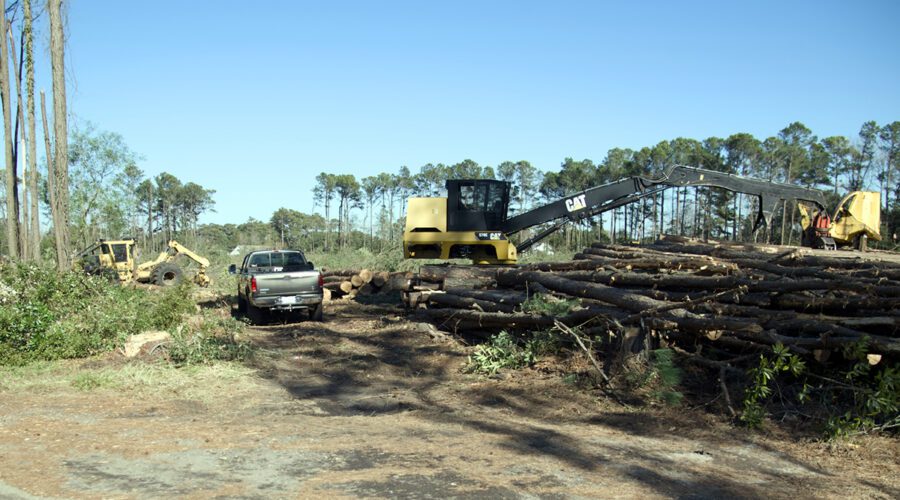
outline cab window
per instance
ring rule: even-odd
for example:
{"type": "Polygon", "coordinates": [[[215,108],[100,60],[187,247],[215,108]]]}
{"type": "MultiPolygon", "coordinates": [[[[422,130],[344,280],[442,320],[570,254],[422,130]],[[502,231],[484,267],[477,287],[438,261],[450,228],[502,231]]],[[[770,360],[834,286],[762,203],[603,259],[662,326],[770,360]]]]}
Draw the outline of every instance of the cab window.
{"type": "Polygon", "coordinates": [[[258,254],[255,254],[251,256],[247,267],[253,268],[266,267],[270,267],[271,263],[270,254],[268,253],[262,253],[258,254]]]}
{"type": "Polygon", "coordinates": [[[112,246],[112,250],[114,257],[115,262],[123,262],[127,261],[127,246],[124,244],[113,244],[112,246]]]}

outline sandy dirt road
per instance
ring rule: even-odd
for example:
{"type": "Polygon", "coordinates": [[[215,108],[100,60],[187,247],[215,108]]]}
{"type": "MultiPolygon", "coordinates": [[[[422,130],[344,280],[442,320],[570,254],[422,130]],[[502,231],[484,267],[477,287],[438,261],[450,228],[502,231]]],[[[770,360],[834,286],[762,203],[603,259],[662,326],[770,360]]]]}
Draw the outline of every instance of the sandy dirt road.
{"type": "MultiPolygon", "coordinates": [[[[590,393],[563,384],[559,375],[535,370],[490,379],[461,372],[467,349],[444,334],[430,333],[409,322],[393,306],[330,305],[326,322],[254,327],[247,333],[261,352],[241,380],[204,381],[213,397],[181,389],[139,394],[101,389],[87,391],[68,386],[0,390],[0,498],[294,498],[317,497],[491,498],[713,498],[755,497],[798,498],[900,498],[900,469],[896,439],[871,439],[832,450],[823,444],[737,430],[700,410],[626,409],[590,393]]],[[[94,365],[134,363],[110,359],[84,363],[75,369],[88,370],[94,365]]]]}

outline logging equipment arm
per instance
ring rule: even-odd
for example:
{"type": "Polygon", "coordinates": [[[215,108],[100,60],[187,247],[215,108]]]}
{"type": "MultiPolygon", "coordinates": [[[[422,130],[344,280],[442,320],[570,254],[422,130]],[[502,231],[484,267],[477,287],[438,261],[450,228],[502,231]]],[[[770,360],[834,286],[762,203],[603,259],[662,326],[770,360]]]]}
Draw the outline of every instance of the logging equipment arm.
{"type": "Polygon", "coordinates": [[[575,221],[594,216],[652,195],[670,187],[715,187],[757,198],[754,231],[764,224],[769,227],[777,204],[786,200],[796,200],[811,203],[819,210],[824,210],[825,200],[822,191],[787,184],[747,178],[731,174],[686,166],[672,166],[658,180],[639,176],[629,177],[603,185],[594,187],[504,220],[500,228],[505,234],[510,235],[533,226],[555,221],[556,223],[517,245],[519,252],[523,251],[557,230],[568,221],[575,221]]]}

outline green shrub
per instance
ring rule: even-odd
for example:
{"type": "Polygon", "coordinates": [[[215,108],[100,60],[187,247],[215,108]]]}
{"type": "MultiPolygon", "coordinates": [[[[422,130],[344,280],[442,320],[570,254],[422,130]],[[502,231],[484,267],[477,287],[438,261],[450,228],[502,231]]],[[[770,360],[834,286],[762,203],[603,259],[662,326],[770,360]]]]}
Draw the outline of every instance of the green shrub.
{"type": "Polygon", "coordinates": [[[552,316],[565,316],[580,306],[580,299],[562,299],[547,294],[535,293],[520,305],[522,312],[552,316]]]}
{"type": "Polygon", "coordinates": [[[674,351],[667,348],[662,348],[649,351],[649,362],[632,365],[625,374],[625,380],[632,389],[645,389],[648,396],[652,399],[671,406],[678,406],[685,396],[676,389],[681,383],[683,378],[683,370],[675,364],[674,351]]]}
{"type": "Polygon", "coordinates": [[[477,347],[475,351],[467,360],[466,371],[492,375],[504,368],[520,368],[534,364],[540,357],[558,349],[557,337],[550,331],[535,332],[529,340],[523,343],[518,340],[511,334],[504,330],[491,337],[490,341],[477,347]]]}
{"type": "Polygon", "coordinates": [[[855,362],[844,375],[845,384],[835,386],[829,391],[829,400],[845,401],[843,414],[829,416],[825,425],[825,434],[830,438],[846,437],[873,431],[894,430],[900,428],[900,369],[897,365],[883,362],[872,365],[867,358],[869,338],[864,337],[844,350],[844,357],[855,362]],[[836,393],[838,390],[842,393],[840,398],[836,393]]]}
{"type": "Polygon", "coordinates": [[[760,356],[759,364],[748,372],[750,383],[745,390],[740,420],[749,427],[756,428],[761,427],[771,407],[776,405],[772,386],[778,387],[778,402],[785,413],[793,411],[790,407],[794,405],[805,405],[814,418],[823,420],[825,437],[832,439],[874,432],[900,429],[900,368],[890,363],[869,360],[868,338],[864,336],[844,349],[843,358],[839,365],[826,367],[815,365],[808,367],[800,357],[781,344],[773,346],[772,354],[760,356]]]}
{"type": "Polygon", "coordinates": [[[774,383],[780,373],[787,372],[795,376],[802,374],[806,369],[805,363],[797,356],[793,354],[783,345],[779,343],[773,346],[773,354],[770,358],[761,354],[759,365],[749,371],[751,383],[744,392],[743,409],[739,419],[750,428],[758,428],[762,426],[766,413],[764,404],[772,394],[771,384],[774,383]]]}
{"type": "Polygon", "coordinates": [[[244,324],[230,317],[223,317],[207,314],[201,318],[200,324],[192,327],[174,329],[172,342],[168,348],[168,359],[177,366],[204,364],[209,364],[215,361],[239,361],[247,359],[253,354],[252,346],[246,342],[239,341],[236,336],[244,329],[244,324]]]}
{"type": "Polygon", "coordinates": [[[115,285],[101,278],[74,272],[58,272],[52,268],[24,263],[0,265],[0,364],[17,365],[32,361],[84,357],[110,350],[120,345],[127,336],[151,329],[168,329],[180,322],[183,315],[193,309],[190,284],[159,290],[150,290],[115,285]]]}
{"type": "Polygon", "coordinates": [[[651,351],[651,371],[656,381],[656,386],[651,393],[651,397],[668,405],[673,406],[680,404],[684,396],[681,392],[674,389],[682,382],[683,372],[679,367],[674,364],[674,350],[663,348],[651,351]]]}

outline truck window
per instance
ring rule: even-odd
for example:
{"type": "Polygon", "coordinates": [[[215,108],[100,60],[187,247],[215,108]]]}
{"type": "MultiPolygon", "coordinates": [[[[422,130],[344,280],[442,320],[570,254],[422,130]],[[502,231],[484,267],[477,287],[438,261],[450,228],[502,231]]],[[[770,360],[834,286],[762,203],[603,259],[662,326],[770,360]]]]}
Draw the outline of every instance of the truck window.
{"type": "Polygon", "coordinates": [[[285,272],[302,271],[308,269],[308,265],[302,253],[295,251],[290,251],[286,252],[271,252],[255,254],[250,257],[248,267],[252,272],[260,273],[269,272],[285,272]]]}
{"type": "Polygon", "coordinates": [[[273,255],[273,265],[280,265],[286,271],[290,272],[304,270],[306,269],[306,262],[303,256],[300,252],[282,252],[281,254],[273,255]],[[279,264],[275,264],[275,260],[278,255],[280,255],[279,264]]]}
{"type": "Polygon", "coordinates": [[[270,253],[261,253],[259,254],[255,254],[251,256],[248,265],[249,268],[270,267],[270,253]]]}

